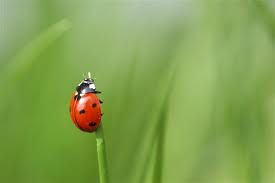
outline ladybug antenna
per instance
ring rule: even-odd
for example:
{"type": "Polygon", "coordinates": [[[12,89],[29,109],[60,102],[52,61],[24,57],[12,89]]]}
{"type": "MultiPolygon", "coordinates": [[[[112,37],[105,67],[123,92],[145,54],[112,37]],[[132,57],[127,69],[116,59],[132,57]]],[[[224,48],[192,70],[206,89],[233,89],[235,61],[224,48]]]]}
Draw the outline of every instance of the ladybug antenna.
{"type": "Polygon", "coordinates": [[[91,79],[91,74],[92,73],[88,72],[88,79],[91,79]]]}

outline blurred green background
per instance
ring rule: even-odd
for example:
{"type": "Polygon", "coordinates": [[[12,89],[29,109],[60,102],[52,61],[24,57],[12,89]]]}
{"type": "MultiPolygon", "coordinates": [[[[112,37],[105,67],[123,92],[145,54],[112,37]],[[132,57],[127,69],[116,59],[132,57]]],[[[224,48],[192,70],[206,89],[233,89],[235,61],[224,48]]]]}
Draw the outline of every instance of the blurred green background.
{"type": "Polygon", "coordinates": [[[95,183],[99,181],[95,138],[95,134],[83,133],[74,126],[69,117],[69,100],[77,84],[82,80],[83,74],[89,71],[96,77],[97,88],[104,93],[99,97],[103,100],[103,121],[107,146],[107,154],[111,183],[270,183],[275,182],[275,140],[275,99],[274,64],[275,3],[271,0],[196,0],[80,0],[76,1],[60,0],[0,0],[0,122],[0,182],[15,183],[52,183],[67,182],[95,183]]]}

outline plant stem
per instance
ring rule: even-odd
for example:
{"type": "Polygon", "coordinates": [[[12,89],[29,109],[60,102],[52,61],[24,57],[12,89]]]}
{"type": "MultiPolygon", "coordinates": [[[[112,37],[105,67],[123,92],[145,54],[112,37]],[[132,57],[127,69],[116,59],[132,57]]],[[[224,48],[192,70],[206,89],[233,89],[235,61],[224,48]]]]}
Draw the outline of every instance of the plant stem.
{"type": "MultiPolygon", "coordinates": [[[[152,182],[155,183],[160,183],[162,182],[163,170],[164,149],[165,140],[166,130],[167,111],[167,106],[168,105],[163,105],[159,121],[158,122],[157,131],[158,133],[155,140],[156,145],[155,152],[156,153],[154,159],[155,157],[155,161],[153,174],[153,178],[152,182]]],[[[168,102],[168,98],[166,98],[165,103],[167,104],[168,102]]]]}
{"type": "Polygon", "coordinates": [[[96,135],[97,148],[98,158],[99,173],[100,183],[107,183],[109,182],[108,178],[107,163],[106,153],[105,148],[104,135],[103,131],[103,127],[102,122],[98,128],[95,133],[96,135]]]}

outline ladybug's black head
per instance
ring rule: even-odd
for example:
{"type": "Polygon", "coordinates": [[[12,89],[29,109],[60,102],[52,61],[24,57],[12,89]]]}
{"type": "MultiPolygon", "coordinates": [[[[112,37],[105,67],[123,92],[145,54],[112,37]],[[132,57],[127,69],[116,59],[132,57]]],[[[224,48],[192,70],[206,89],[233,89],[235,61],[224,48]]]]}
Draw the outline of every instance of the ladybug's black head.
{"type": "Polygon", "coordinates": [[[89,77],[84,79],[76,88],[76,92],[80,95],[80,94],[91,93],[97,93],[95,83],[93,79],[91,79],[90,74],[89,75],[88,73],[89,77]]]}

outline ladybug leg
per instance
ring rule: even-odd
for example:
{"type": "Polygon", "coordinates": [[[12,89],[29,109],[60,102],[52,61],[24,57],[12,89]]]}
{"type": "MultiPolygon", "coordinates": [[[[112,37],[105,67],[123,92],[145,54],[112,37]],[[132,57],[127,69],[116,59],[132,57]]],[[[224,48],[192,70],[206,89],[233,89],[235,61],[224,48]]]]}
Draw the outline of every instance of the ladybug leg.
{"type": "Polygon", "coordinates": [[[100,104],[103,104],[103,101],[99,100],[100,104]]]}
{"type": "Polygon", "coordinates": [[[81,96],[78,94],[74,96],[74,100],[80,100],[81,96]]]}
{"type": "Polygon", "coordinates": [[[96,94],[101,94],[101,92],[99,91],[95,91],[96,94]]]}

